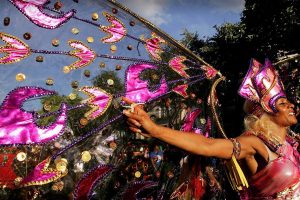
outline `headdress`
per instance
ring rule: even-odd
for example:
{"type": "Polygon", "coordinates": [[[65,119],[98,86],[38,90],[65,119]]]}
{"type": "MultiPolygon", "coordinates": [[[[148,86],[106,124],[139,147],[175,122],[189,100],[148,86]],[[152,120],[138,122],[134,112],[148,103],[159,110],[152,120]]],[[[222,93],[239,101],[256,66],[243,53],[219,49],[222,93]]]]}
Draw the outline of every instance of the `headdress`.
{"type": "MultiPolygon", "coordinates": [[[[266,112],[271,113],[276,113],[277,111],[275,107],[275,103],[277,99],[282,98],[287,98],[284,92],[284,88],[282,83],[277,72],[268,59],[266,59],[264,66],[253,58],[250,62],[250,66],[248,71],[238,91],[241,96],[247,99],[260,105],[266,112]]],[[[255,111],[251,113],[255,114],[255,111]]]]}

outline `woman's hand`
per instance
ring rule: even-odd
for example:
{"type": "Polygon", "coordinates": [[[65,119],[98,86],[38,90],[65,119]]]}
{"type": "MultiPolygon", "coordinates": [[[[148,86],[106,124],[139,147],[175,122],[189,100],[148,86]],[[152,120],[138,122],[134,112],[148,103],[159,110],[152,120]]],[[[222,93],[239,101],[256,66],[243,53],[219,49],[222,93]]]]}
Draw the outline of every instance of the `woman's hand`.
{"type": "Polygon", "coordinates": [[[140,133],[142,135],[146,137],[148,137],[152,136],[152,131],[156,125],[151,119],[148,114],[144,111],[142,106],[137,104],[135,106],[134,103],[130,99],[123,97],[122,99],[124,102],[133,106],[133,109],[124,110],[123,113],[125,115],[128,117],[127,122],[129,125],[129,129],[134,132],[136,133],[140,133]]]}

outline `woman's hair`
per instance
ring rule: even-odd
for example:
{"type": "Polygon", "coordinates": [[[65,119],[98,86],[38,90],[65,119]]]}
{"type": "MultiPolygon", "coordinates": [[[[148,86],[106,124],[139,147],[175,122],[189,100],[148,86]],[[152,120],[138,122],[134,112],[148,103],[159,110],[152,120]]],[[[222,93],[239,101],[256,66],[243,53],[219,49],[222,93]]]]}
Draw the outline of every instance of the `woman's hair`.
{"type": "Polygon", "coordinates": [[[271,120],[270,115],[271,114],[264,113],[259,117],[258,117],[252,114],[248,115],[244,118],[244,124],[246,133],[247,132],[251,132],[256,135],[260,134],[264,134],[265,137],[269,139],[271,139],[269,138],[275,134],[272,134],[273,131],[276,131],[275,125],[273,121],[271,120]]]}

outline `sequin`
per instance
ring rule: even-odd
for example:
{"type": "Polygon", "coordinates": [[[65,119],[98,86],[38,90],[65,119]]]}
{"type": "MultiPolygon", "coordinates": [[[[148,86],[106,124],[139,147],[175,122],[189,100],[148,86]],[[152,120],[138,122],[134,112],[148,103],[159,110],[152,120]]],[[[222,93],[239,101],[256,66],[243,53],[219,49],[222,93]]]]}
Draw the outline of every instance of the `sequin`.
{"type": "Polygon", "coordinates": [[[81,118],[80,120],[80,124],[83,126],[87,125],[88,124],[88,120],[85,118],[81,118]]]}
{"type": "Polygon", "coordinates": [[[77,82],[79,81],[73,81],[71,84],[72,88],[76,89],[77,88],[78,88],[79,83],[77,82]]]}
{"type": "Polygon", "coordinates": [[[19,152],[16,157],[18,161],[22,162],[23,161],[25,160],[27,156],[26,157],[26,153],[22,152],[19,152]]]}
{"type": "Polygon", "coordinates": [[[43,56],[37,56],[36,59],[37,62],[43,62],[44,60],[43,56]]]}
{"type": "Polygon", "coordinates": [[[108,79],[107,82],[107,84],[111,86],[114,85],[114,81],[112,79],[108,79]]]}
{"type": "Polygon", "coordinates": [[[64,66],[63,68],[63,72],[66,74],[70,72],[71,70],[69,66],[64,66]]]}
{"type": "Polygon", "coordinates": [[[5,17],[3,22],[5,26],[8,26],[10,23],[10,18],[9,17],[5,17]]]}
{"type": "Polygon", "coordinates": [[[55,3],[54,6],[54,7],[56,10],[60,10],[62,8],[63,4],[59,1],[55,3]]]}
{"type": "Polygon", "coordinates": [[[134,48],[130,45],[128,45],[127,48],[128,50],[132,50],[134,48]]]}
{"type": "Polygon", "coordinates": [[[78,96],[74,93],[70,93],[68,97],[69,97],[70,100],[75,100],[77,97],[78,96]]]}
{"type": "Polygon", "coordinates": [[[52,45],[56,47],[59,46],[60,42],[58,39],[53,39],[52,41],[52,45]]]}
{"type": "Polygon", "coordinates": [[[50,111],[52,107],[50,103],[46,102],[43,106],[43,109],[48,112],[50,111]]]}
{"type": "Polygon", "coordinates": [[[31,39],[31,34],[28,32],[27,32],[23,34],[23,38],[27,40],[31,39]]]}
{"type": "Polygon", "coordinates": [[[138,178],[142,177],[141,176],[141,172],[140,171],[136,171],[135,173],[135,177],[138,178]]]}
{"type": "Polygon", "coordinates": [[[110,47],[111,53],[113,53],[117,50],[117,46],[115,45],[111,45],[110,47]]]}
{"type": "Polygon", "coordinates": [[[116,69],[115,67],[116,70],[121,70],[122,68],[122,66],[120,65],[116,65],[116,69]]]}
{"type": "Polygon", "coordinates": [[[61,159],[57,161],[56,164],[56,170],[63,172],[67,169],[67,166],[68,162],[66,162],[66,160],[61,159]]]}
{"type": "Polygon", "coordinates": [[[93,43],[94,42],[94,38],[90,36],[91,37],[87,37],[87,42],[89,43],[93,43]]]}
{"type": "Polygon", "coordinates": [[[46,81],[46,85],[52,86],[54,84],[54,80],[52,78],[48,78],[46,81]]]}
{"type": "Polygon", "coordinates": [[[90,71],[89,70],[85,70],[84,73],[84,74],[86,77],[90,77],[90,71]]]}
{"type": "Polygon", "coordinates": [[[93,13],[92,16],[92,18],[94,21],[98,20],[99,16],[97,13],[93,13]]]}
{"type": "Polygon", "coordinates": [[[135,26],[135,22],[134,21],[130,21],[130,26],[135,26]]]}
{"type": "Polygon", "coordinates": [[[25,80],[26,78],[25,74],[21,73],[18,73],[16,76],[16,80],[20,82],[25,80]]]}
{"type": "Polygon", "coordinates": [[[76,35],[77,34],[80,32],[78,28],[73,28],[72,27],[71,32],[76,35]]]}
{"type": "Polygon", "coordinates": [[[118,13],[118,10],[116,8],[112,8],[112,13],[114,14],[118,13]]]}
{"type": "Polygon", "coordinates": [[[105,68],[105,63],[104,62],[100,62],[99,65],[101,68],[105,68]]]}
{"type": "Polygon", "coordinates": [[[91,159],[91,155],[89,151],[83,151],[81,155],[81,160],[84,162],[89,162],[91,159]]]}

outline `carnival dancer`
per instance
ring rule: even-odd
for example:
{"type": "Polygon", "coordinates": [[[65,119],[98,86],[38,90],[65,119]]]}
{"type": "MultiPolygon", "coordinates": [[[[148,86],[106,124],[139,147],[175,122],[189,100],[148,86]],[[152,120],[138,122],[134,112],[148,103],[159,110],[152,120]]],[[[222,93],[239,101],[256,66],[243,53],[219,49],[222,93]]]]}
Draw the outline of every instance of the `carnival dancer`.
{"type": "Polygon", "coordinates": [[[128,118],[129,129],[145,136],[156,138],[192,153],[200,155],[217,157],[223,159],[230,159],[233,155],[238,159],[240,163],[244,163],[243,168],[249,182],[249,188],[245,188],[241,193],[241,199],[300,199],[300,156],[297,147],[298,144],[292,136],[289,127],[296,124],[297,120],[293,104],[287,98],[284,92],[283,86],[278,75],[270,61],[266,60],[264,66],[253,59],[251,62],[249,70],[239,90],[239,94],[246,99],[244,108],[247,114],[245,121],[245,132],[236,138],[228,139],[219,139],[207,138],[198,134],[179,131],[175,130],[155,124],[140,106],[135,106],[131,100],[124,98],[125,103],[133,104],[134,108],[133,112],[124,109],[124,113],[128,118]]]}

